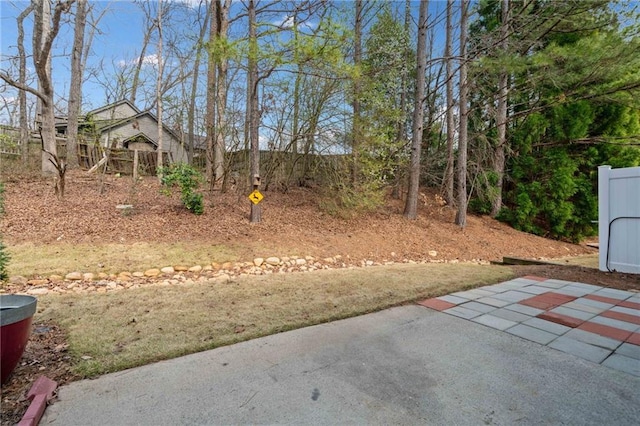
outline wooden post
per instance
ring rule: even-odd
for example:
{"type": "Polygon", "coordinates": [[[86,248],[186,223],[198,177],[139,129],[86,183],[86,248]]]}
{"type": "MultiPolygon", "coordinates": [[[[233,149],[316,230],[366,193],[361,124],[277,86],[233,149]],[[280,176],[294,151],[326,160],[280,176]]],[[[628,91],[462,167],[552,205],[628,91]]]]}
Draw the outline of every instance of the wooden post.
{"type": "Polygon", "coordinates": [[[138,178],[138,174],[139,156],[139,152],[138,150],[134,150],[133,170],[133,178],[134,182],[136,182],[138,178]]]}

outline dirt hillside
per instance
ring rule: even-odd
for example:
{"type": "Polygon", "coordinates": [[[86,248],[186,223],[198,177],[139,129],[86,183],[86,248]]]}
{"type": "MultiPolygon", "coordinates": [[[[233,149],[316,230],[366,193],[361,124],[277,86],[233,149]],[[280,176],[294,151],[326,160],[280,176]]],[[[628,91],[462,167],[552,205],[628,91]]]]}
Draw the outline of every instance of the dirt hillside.
{"type": "Polygon", "coordinates": [[[433,194],[422,194],[418,219],[410,222],[402,217],[403,202],[389,198],[385,207],[377,213],[350,219],[341,219],[323,212],[318,207],[320,195],[312,189],[295,189],[285,193],[266,191],[262,203],[262,223],[250,224],[248,219],[249,205],[248,194],[235,192],[224,194],[215,192],[206,196],[204,215],[195,216],[181,206],[177,196],[163,196],[156,178],[146,177],[134,185],[130,177],[106,176],[101,186],[99,177],[78,171],[68,174],[65,198],[61,202],[54,196],[51,181],[42,179],[6,180],[6,215],[0,227],[6,243],[34,242],[44,244],[54,244],[58,242],[113,243],[195,241],[237,246],[248,261],[254,256],[275,255],[309,255],[322,257],[339,255],[358,261],[366,259],[375,261],[413,259],[448,260],[497,260],[505,256],[533,258],[555,258],[595,252],[587,246],[549,240],[520,232],[488,217],[469,216],[467,228],[462,229],[454,224],[455,212],[433,194]],[[124,215],[115,207],[120,204],[134,204],[134,214],[124,215]]]}

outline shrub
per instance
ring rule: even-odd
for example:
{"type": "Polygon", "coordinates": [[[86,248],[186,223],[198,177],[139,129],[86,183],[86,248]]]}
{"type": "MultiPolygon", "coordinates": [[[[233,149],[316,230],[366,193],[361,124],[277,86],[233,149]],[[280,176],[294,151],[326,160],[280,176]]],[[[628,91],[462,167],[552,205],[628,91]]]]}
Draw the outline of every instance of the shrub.
{"type": "Polygon", "coordinates": [[[180,163],[176,163],[166,167],[159,168],[158,172],[162,177],[162,185],[165,186],[166,195],[170,195],[170,188],[177,186],[180,188],[181,196],[181,200],[183,204],[188,210],[197,215],[203,214],[204,209],[203,194],[196,192],[202,181],[202,175],[194,168],[188,164],[180,163]]]}

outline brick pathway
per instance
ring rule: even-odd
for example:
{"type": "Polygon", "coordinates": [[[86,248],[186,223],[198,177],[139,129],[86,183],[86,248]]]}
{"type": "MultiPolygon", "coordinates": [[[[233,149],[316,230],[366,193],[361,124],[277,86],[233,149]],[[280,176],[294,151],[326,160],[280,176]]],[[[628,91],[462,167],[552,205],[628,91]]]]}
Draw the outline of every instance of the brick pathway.
{"type": "Polygon", "coordinates": [[[456,293],[419,302],[420,305],[491,327],[617,370],[640,376],[640,293],[619,290],[581,283],[527,276],[498,284],[456,293]]]}

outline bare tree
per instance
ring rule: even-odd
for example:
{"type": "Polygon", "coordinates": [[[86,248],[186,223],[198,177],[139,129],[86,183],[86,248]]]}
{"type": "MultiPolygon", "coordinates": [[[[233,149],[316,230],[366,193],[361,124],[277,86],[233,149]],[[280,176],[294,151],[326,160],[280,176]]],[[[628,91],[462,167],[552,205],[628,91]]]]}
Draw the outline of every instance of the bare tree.
{"type": "MultiPolygon", "coordinates": [[[[247,79],[249,91],[249,125],[250,155],[250,181],[255,189],[258,189],[260,180],[260,166],[259,162],[260,158],[259,145],[259,127],[260,119],[259,115],[258,80],[258,66],[257,62],[258,50],[256,12],[255,0],[248,0],[249,34],[249,45],[248,74],[247,79]]],[[[259,204],[251,203],[250,223],[257,223],[261,221],[261,208],[259,204]]]]}
{"type": "Polygon", "coordinates": [[[455,223],[461,227],[466,227],[467,206],[468,202],[467,197],[467,160],[468,138],[467,124],[468,122],[468,108],[467,101],[468,95],[467,62],[468,58],[467,49],[467,33],[469,0],[461,0],[460,25],[460,62],[459,79],[459,110],[458,165],[458,192],[457,196],[458,200],[457,212],[455,220],[455,223]]]}
{"type": "Polygon", "coordinates": [[[145,8],[145,3],[139,2],[145,14],[146,18],[146,25],[140,54],[136,62],[136,66],[133,75],[129,100],[132,104],[136,104],[137,95],[140,83],[140,77],[144,63],[147,49],[149,45],[156,24],[155,20],[151,16],[151,11],[145,8]]]}
{"type": "Polygon", "coordinates": [[[192,163],[194,154],[195,136],[195,116],[197,91],[198,85],[201,54],[204,43],[204,39],[211,14],[210,8],[205,8],[206,10],[203,22],[200,31],[195,53],[194,69],[191,84],[191,92],[189,100],[189,106],[187,115],[188,137],[188,157],[189,163],[192,163]]]}
{"type": "Polygon", "coordinates": [[[39,87],[35,89],[13,79],[4,71],[0,71],[0,78],[12,86],[29,92],[37,96],[41,103],[40,126],[42,142],[42,173],[46,176],[57,176],[56,191],[59,196],[63,196],[65,165],[58,159],[55,136],[54,91],[51,75],[51,51],[53,42],[59,31],[63,13],[67,13],[75,0],[55,1],[53,13],[51,12],[49,0],[33,0],[34,12],[33,39],[33,58],[36,74],[38,78],[39,87]]]}
{"type": "MultiPolygon", "coordinates": [[[[19,56],[19,78],[18,82],[22,85],[27,86],[27,76],[26,55],[24,47],[24,27],[23,22],[26,17],[33,12],[33,3],[30,3],[28,7],[23,10],[17,18],[18,36],[17,44],[19,56]]],[[[19,90],[19,124],[20,130],[21,158],[24,165],[28,160],[29,129],[27,113],[27,91],[23,90],[19,90]]]]}
{"type": "Polygon", "coordinates": [[[158,143],[157,154],[158,179],[162,181],[162,173],[159,172],[163,166],[163,153],[164,149],[163,140],[163,104],[162,99],[163,89],[162,85],[163,75],[163,25],[162,27],[163,12],[162,8],[163,2],[162,0],[158,0],[157,9],[157,17],[156,24],[158,33],[157,50],[157,64],[158,68],[156,90],[157,114],[158,143]]]}
{"type": "Polygon", "coordinates": [[[210,183],[210,187],[212,190],[224,175],[224,164],[227,88],[228,59],[224,50],[226,44],[229,25],[229,11],[231,4],[231,0],[213,0],[210,6],[211,21],[209,39],[209,55],[207,81],[207,140],[206,173],[207,179],[210,183]]]}
{"type": "Polygon", "coordinates": [[[425,75],[427,62],[426,41],[427,37],[428,15],[428,0],[421,0],[419,8],[418,36],[417,43],[417,57],[416,90],[414,104],[412,138],[411,157],[409,175],[409,184],[406,202],[405,204],[404,215],[407,219],[416,219],[419,189],[421,152],[424,121],[424,111],[423,104],[425,96],[425,75]]]}
{"type": "Polygon", "coordinates": [[[74,168],[78,167],[77,145],[78,129],[78,120],[81,108],[82,92],[83,70],[83,51],[87,12],[87,0],[77,0],[75,21],[74,38],[71,60],[71,76],[68,106],[67,148],[66,159],[69,168],[74,168]]]}
{"type": "Polygon", "coordinates": [[[455,205],[454,188],[454,135],[455,131],[454,112],[454,97],[453,93],[454,79],[454,67],[452,53],[452,40],[453,27],[452,23],[453,7],[453,0],[447,0],[446,17],[446,33],[445,50],[446,72],[447,76],[446,85],[446,129],[447,151],[447,163],[445,171],[444,188],[445,186],[445,200],[449,206],[455,205]]]}

